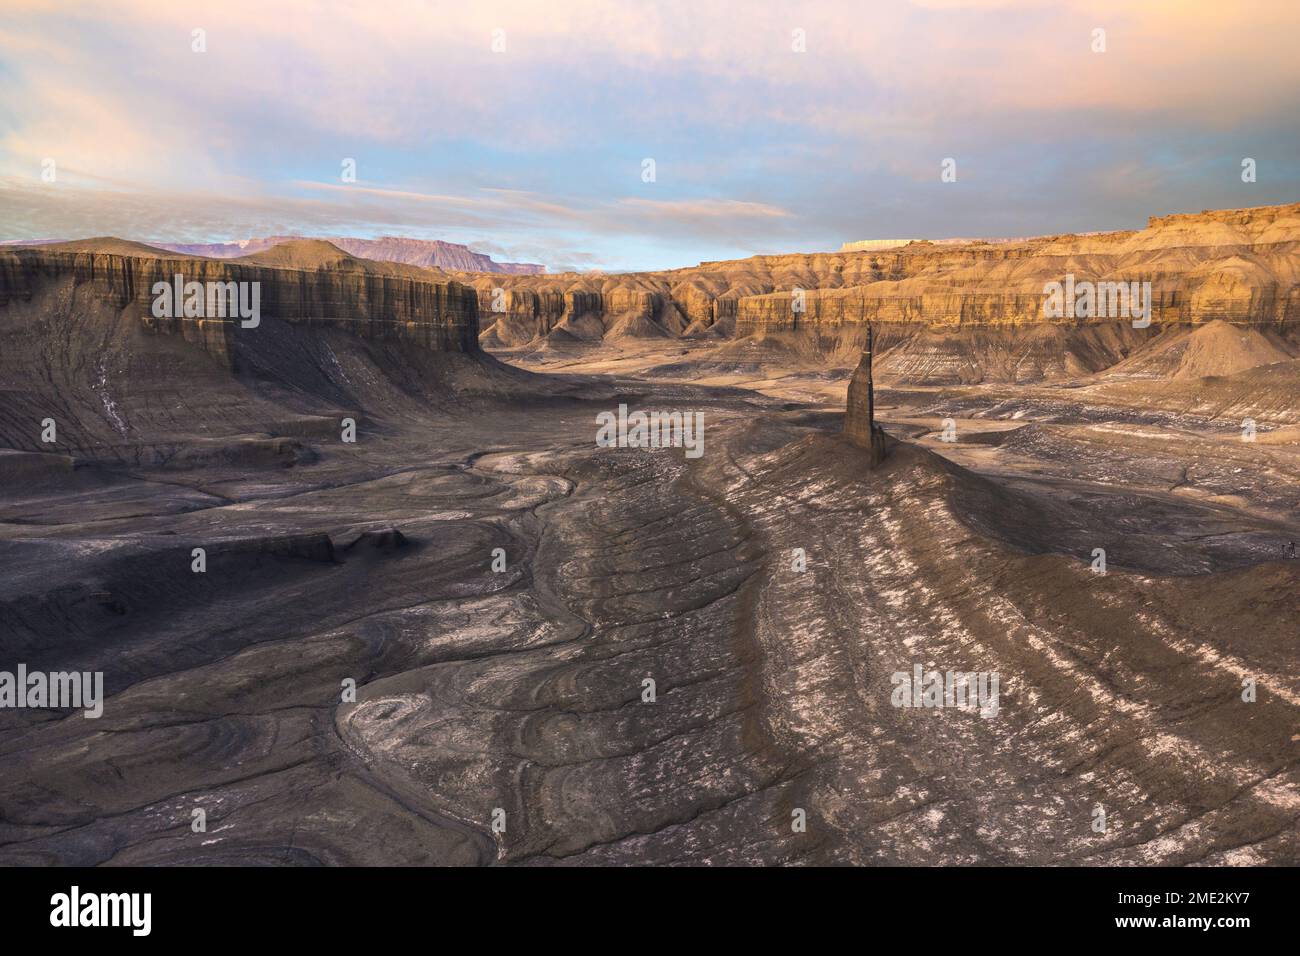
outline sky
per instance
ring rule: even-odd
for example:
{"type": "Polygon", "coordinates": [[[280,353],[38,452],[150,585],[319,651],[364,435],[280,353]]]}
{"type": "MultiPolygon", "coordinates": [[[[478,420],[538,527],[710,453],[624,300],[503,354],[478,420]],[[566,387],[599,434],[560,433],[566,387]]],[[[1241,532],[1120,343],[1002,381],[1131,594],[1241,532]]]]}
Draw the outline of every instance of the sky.
{"type": "Polygon", "coordinates": [[[416,237],[464,243],[499,260],[540,262],[552,269],[656,270],[761,253],[829,251],[853,240],[1018,236],[1143,227],[1148,216],[1300,200],[1300,4],[1293,0],[1105,0],[843,0],[831,3],[640,0],[439,3],[273,0],[64,2],[0,1],[0,240],[114,235],[142,241],[209,242],[282,234],[416,237]],[[1245,158],[1254,159],[1256,182],[1241,181],[1245,158]]]}

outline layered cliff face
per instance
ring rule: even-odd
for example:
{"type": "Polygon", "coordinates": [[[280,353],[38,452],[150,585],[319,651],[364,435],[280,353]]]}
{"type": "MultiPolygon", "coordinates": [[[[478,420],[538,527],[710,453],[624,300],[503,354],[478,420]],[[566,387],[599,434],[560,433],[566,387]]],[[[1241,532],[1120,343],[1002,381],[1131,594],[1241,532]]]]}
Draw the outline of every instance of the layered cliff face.
{"type": "MultiPolygon", "coordinates": [[[[478,295],[478,304],[483,326],[483,345],[508,349],[546,338],[592,341],[624,337],[665,337],[685,334],[692,322],[688,315],[692,305],[686,296],[680,302],[653,283],[626,282],[614,279],[516,281],[507,285],[498,277],[478,276],[472,280],[478,295]]],[[[713,322],[712,299],[694,302],[694,313],[705,328],[713,322]]]]}
{"type": "Polygon", "coordinates": [[[358,260],[325,243],[290,244],[241,260],[185,259],[117,240],[100,241],[0,252],[0,445],[32,452],[148,464],[198,464],[211,459],[268,458],[291,465],[299,455],[292,442],[338,436],[343,417],[360,422],[413,415],[453,396],[452,377],[500,367],[478,349],[477,306],[473,289],[413,267],[358,260]],[[155,284],[174,289],[176,276],[206,292],[217,287],[237,292],[220,316],[203,295],[203,314],[186,314],[184,291],[155,316],[155,284]],[[55,424],[58,437],[45,438],[45,421],[55,424]]]}
{"type": "Polygon", "coordinates": [[[834,253],[767,256],[728,262],[707,262],[691,269],[622,275],[577,275],[477,278],[486,341],[495,347],[514,347],[585,320],[585,334],[681,335],[734,334],[727,322],[734,317],[735,336],[841,329],[866,323],[913,326],[926,331],[980,328],[1005,330],[1051,324],[1072,327],[1106,324],[1116,317],[1050,317],[1044,313],[1044,286],[1074,276],[1079,282],[1150,282],[1151,325],[1195,325],[1218,320],[1240,325],[1289,328],[1300,324],[1300,204],[1152,218],[1145,230],[990,242],[947,243],[911,242],[903,247],[834,253]],[[511,302],[509,307],[492,312],[493,292],[511,302]]]}
{"type": "Polygon", "coordinates": [[[168,316],[154,316],[155,284],[172,284],[177,275],[186,283],[258,283],[258,316],[295,323],[332,326],[368,338],[398,340],[436,351],[471,352],[477,350],[477,303],[472,290],[456,282],[436,281],[425,271],[356,259],[321,241],[282,245],[269,252],[232,261],[172,257],[132,243],[90,241],[0,252],[0,307],[49,294],[88,298],[108,308],[137,315],[143,328],[152,333],[174,335],[199,345],[227,367],[234,368],[236,337],[257,332],[244,327],[239,316],[184,316],[178,305],[167,308],[168,316]]]}
{"type": "Polygon", "coordinates": [[[1044,248],[1027,257],[1012,246],[1004,256],[982,256],[975,260],[937,256],[899,263],[898,271],[912,275],[845,289],[812,289],[801,295],[785,292],[742,298],[737,315],[737,335],[786,330],[809,325],[830,326],[871,322],[918,324],[931,328],[1000,327],[1047,324],[1078,325],[1102,323],[1128,315],[1050,315],[1044,308],[1046,286],[1073,277],[1079,282],[1139,284],[1143,311],[1148,300],[1152,325],[1196,325],[1218,320],[1264,328],[1300,325],[1299,241],[1289,241],[1265,246],[1195,247],[1076,253],[1044,248]],[[1149,301],[1142,283],[1150,283],[1149,301]]]}
{"type": "Polygon", "coordinates": [[[590,341],[625,335],[662,336],[684,332],[685,324],[656,293],[616,287],[608,290],[567,290],[552,288],[507,290],[493,283],[476,280],[479,310],[486,326],[483,340],[485,345],[510,348],[552,335],[590,341]]]}

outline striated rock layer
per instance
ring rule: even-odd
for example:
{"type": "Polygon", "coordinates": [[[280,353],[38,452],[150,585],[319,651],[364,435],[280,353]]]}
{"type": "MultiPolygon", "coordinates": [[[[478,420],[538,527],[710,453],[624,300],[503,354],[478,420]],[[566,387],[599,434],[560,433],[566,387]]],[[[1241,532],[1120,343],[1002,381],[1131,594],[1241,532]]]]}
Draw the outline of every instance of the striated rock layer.
{"type": "Polygon", "coordinates": [[[670,271],[614,275],[573,273],[539,276],[477,276],[473,281],[484,320],[484,344],[507,349],[552,336],[592,340],[615,336],[761,336],[785,332],[853,335],[866,321],[921,330],[992,329],[1003,331],[1054,324],[1067,329],[1103,324],[1103,320],[1049,319],[1043,314],[1044,284],[1070,276],[1093,282],[1151,282],[1151,325],[1197,325],[1217,320],[1237,325],[1279,328],[1300,326],[1300,204],[1153,217],[1145,230],[957,244],[920,241],[891,249],[753,257],[670,271]]]}
{"type": "Polygon", "coordinates": [[[465,389],[509,392],[526,374],[502,366],[477,347],[477,306],[472,289],[416,267],[356,260],[326,243],[292,243],[241,260],[182,259],[117,239],[0,253],[0,447],[74,459],[189,469],[236,462],[291,467],[313,459],[312,443],[339,434],[347,418],[365,435],[386,420],[405,418],[461,400],[465,389]],[[259,282],[258,323],[243,328],[240,318],[154,318],[153,287],[178,275],[195,282],[259,282]]]}
{"type": "Polygon", "coordinates": [[[142,326],[151,333],[178,336],[203,348],[226,367],[233,368],[236,336],[257,333],[254,329],[241,329],[239,318],[154,318],[152,311],[154,285],[180,275],[186,281],[260,283],[260,317],[298,323],[336,327],[366,338],[399,340],[436,351],[471,352],[478,350],[477,305],[473,291],[457,282],[437,281],[424,270],[356,259],[323,242],[292,243],[262,254],[229,261],[170,256],[138,244],[109,240],[0,251],[0,308],[43,296],[90,301],[102,307],[137,315],[142,326]]]}

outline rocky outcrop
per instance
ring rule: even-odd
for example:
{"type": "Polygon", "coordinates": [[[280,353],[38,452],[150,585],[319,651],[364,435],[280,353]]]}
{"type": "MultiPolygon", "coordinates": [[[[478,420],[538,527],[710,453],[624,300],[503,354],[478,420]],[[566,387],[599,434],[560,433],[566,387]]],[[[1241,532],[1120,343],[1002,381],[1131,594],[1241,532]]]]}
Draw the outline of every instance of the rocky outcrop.
{"type": "Polygon", "coordinates": [[[595,289],[567,288],[560,284],[508,289],[490,278],[475,279],[479,312],[484,318],[484,343],[500,347],[523,345],[557,331],[565,335],[588,340],[627,336],[658,337],[681,334],[690,323],[674,301],[658,292],[615,285],[595,289]]]}
{"type": "Polygon", "coordinates": [[[242,328],[239,317],[154,317],[154,283],[171,283],[178,274],[184,281],[259,283],[259,319],[342,329],[368,339],[395,340],[439,352],[473,352],[478,350],[477,303],[473,290],[457,282],[439,281],[425,271],[357,260],[324,243],[306,244],[284,260],[293,264],[270,264],[250,259],[224,261],[169,256],[139,245],[108,241],[0,251],[0,307],[63,289],[68,294],[135,316],[150,333],[176,336],[197,345],[230,369],[234,366],[237,336],[258,334],[255,328],[242,328]]]}
{"type": "Polygon", "coordinates": [[[706,262],[690,269],[620,275],[584,274],[475,278],[484,319],[485,341],[508,347],[522,345],[584,316],[587,337],[615,330],[646,335],[698,335],[710,332],[741,336],[830,331],[871,322],[883,327],[904,325],[923,331],[969,329],[1006,330],[1047,325],[1072,327],[1109,321],[1044,315],[1044,285],[1072,276],[1091,282],[1151,282],[1151,325],[1198,325],[1213,321],[1261,327],[1300,327],[1300,204],[1151,218],[1145,230],[1049,236],[1022,240],[914,241],[898,247],[706,262]],[[489,316],[494,289],[520,305],[489,316]]]}
{"type": "Polygon", "coordinates": [[[883,462],[886,454],[886,439],[883,432],[874,422],[873,341],[872,329],[868,326],[866,343],[848,388],[844,432],[851,442],[869,451],[870,464],[873,468],[883,462]]]}
{"type": "MultiPolygon", "coordinates": [[[[1091,282],[1151,282],[1150,317],[1152,325],[1197,325],[1219,320],[1242,326],[1277,327],[1300,325],[1300,286],[1254,269],[1254,276],[1242,276],[1229,261],[1183,273],[1131,270],[1118,266],[1081,274],[1072,272],[1070,266],[1046,261],[1035,263],[1038,274],[1001,290],[953,290],[947,280],[936,279],[931,287],[922,279],[842,290],[813,290],[805,293],[798,309],[791,292],[741,298],[735,327],[738,335],[870,322],[916,324],[932,329],[967,327],[1002,327],[1052,324],[1074,326],[1112,321],[1119,316],[1053,317],[1045,314],[1043,286],[1072,273],[1091,282]]],[[[1274,253],[1280,257],[1300,258],[1300,243],[1291,243],[1274,253]]]]}

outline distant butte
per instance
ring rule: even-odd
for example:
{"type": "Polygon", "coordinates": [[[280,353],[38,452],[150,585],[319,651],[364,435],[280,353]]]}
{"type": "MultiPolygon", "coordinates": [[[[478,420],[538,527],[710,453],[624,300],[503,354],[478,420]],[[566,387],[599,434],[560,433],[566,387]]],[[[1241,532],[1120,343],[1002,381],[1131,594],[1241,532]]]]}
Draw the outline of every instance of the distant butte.
{"type": "MultiPolygon", "coordinates": [[[[333,236],[320,238],[295,235],[282,235],[229,242],[207,243],[148,243],[152,248],[194,256],[210,258],[238,258],[262,252],[285,243],[308,241],[326,241],[355,257],[450,271],[521,275],[542,274],[545,270],[544,265],[531,263],[496,262],[489,255],[476,252],[464,245],[449,242],[389,236],[372,239],[333,236]]],[[[61,240],[32,240],[21,242],[5,242],[0,245],[44,245],[61,240]]]]}

